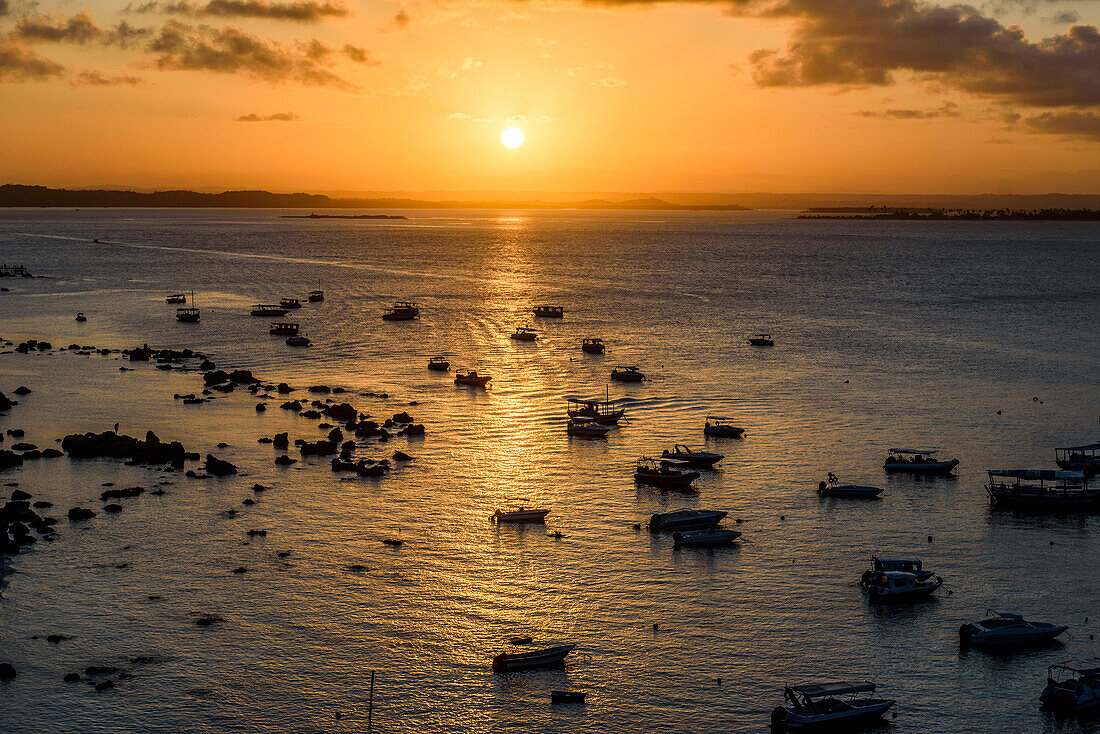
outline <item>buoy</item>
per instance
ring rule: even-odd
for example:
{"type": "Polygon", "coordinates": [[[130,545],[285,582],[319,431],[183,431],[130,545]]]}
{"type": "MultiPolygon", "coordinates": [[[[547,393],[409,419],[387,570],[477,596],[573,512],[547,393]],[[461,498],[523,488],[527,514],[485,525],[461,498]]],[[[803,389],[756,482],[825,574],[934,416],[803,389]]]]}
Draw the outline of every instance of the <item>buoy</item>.
{"type": "Polygon", "coordinates": [[[744,521],[740,518],[737,518],[735,521],[736,524],[740,524],[744,521]]]}
{"type": "Polygon", "coordinates": [[[927,542],[931,543],[933,542],[933,538],[932,535],[928,535],[930,536],[927,536],[927,542]]]}
{"type": "Polygon", "coordinates": [[[658,631],[659,629],[659,623],[653,623],[652,628],[654,631],[658,631]]]}
{"type": "Polygon", "coordinates": [[[783,515],[781,515],[780,518],[781,521],[785,521],[785,516],[783,515]]]}
{"type": "Polygon", "coordinates": [[[641,529],[641,524],[637,523],[633,525],[633,529],[637,531],[640,531],[641,529]]]}
{"type": "Polygon", "coordinates": [[[719,677],[715,679],[716,683],[720,686],[722,683],[722,679],[723,678],[719,677]]]}

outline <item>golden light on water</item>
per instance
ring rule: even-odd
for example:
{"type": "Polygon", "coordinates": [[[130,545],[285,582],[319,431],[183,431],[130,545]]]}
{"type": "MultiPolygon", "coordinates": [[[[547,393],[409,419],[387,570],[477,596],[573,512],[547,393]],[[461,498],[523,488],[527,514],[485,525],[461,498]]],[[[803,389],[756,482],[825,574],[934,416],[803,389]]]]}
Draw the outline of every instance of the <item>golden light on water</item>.
{"type": "Polygon", "coordinates": [[[524,141],[524,133],[519,129],[515,127],[510,127],[501,132],[501,141],[506,147],[514,149],[522,145],[524,141]]]}

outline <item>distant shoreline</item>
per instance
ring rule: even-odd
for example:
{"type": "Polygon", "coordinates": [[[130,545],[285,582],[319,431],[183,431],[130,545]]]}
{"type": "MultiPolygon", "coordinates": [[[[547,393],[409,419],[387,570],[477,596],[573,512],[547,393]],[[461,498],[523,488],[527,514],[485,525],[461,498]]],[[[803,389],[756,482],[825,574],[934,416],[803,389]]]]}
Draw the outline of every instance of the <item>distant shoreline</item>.
{"type": "Polygon", "coordinates": [[[1087,209],[981,210],[925,210],[869,208],[839,207],[835,208],[813,208],[798,216],[797,219],[818,220],[914,221],[1100,221],[1100,210],[1087,209]]]}
{"type": "Polygon", "coordinates": [[[352,220],[363,219],[403,220],[409,219],[407,216],[401,215],[373,214],[349,215],[321,214],[312,213],[308,215],[282,215],[278,218],[299,219],[348,219],[352,220]]]}

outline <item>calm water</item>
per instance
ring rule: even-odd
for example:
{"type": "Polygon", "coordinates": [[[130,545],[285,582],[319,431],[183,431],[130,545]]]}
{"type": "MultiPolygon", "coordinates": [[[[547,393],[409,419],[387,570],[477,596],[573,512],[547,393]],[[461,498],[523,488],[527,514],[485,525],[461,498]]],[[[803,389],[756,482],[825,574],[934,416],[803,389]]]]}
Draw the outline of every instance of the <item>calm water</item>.
{"type": "Polygon", "coordinates": [[[16,558],[0,608],[0,652],[21,674],[0,688],[0,732],[365,732],[370,671],[377,671],[374,728],[380,731],[756,732],[764,730],[783,684],[822,678],[875,679],[898,703],[893,732],[1100,731],[1098,725],[1052,718],[1037,709],[1047,663],[1100,653],[1098,517],[1038,517],[990,511],[982,484],[988,467],[1052,467],[1053,447],[1100,438],[1100,233],[1094,223],[812,223],[773,213],[415,212],[401,222],[283,220],[274,211],[0,211],[0,261],[19,262],[51,278],[0,282],[0,335],[106,346],[192,346],[219,361],[301,386],[322,382],[390,394],[388,399],[352,396],[359,409],[382,417],[406,408],[428,427],[426,438],[361,448],[356,455],[383,457],[399,447],[417,459],[383,480],[344,479],[318,460],[279,470],[259,436],[319,437],[317,423],[275,409],[258,415],[245,394],[188,407],[171,398],[201,387],[195,374],[119,370],[116,357],[0,354],[0,389],[35,388],[0,426],[23,428],[40,447],[73,430],[155,431],[204,454],[223,440],[242,477],[196,481],[108,462],[41,461],[0,476],[63,510],[78,503],[97,508],[101,483],[163,485],[169,494],[124,500],[125,512],[59,528],[60,539],[16,558]],[[959,651],[956,629],[993,606],[1072,626],[1062,645],[1010,655],[959,651]],[[918,555],[948,582],[934,601],[891,607],[872,606],[852,584],[873,553],[918,555]],[[745,534],[738,548],[718,551],[673,550],[671,539],[633,530],[653,512],[687,507],[726,508],[745,534]],[[678,442],[719,451],[728,458],[689,495],[638,489],[631,479],[633,460],[678,442]],[[651,381],[609,388],[630,419],[605,442],[570,440],[564,433],[565,395],[603,395],[616,364],[637,364],[651,381]],[[579,644],[566,669],[497,677],[488,661],[514,633],[579,644]],[[329,299],[293,315],[316,346],[292,351],[247,313],[251,304],[304,295],[320,282],[329,299]],[[935,444],[961,460],[957,479],[921,481],[881,473],[885,449],[896,444],[935,444]],[[553,509],[548,526],[568,536],[554,541],[541,530],[490,526],[487,515],[516,495],[553,509]],[[812,490],[826,472],[887,488],[879,503],[821,501],[812,490]],[[65,672],[147,656],[112,692],[60,681],[65,672]],[[423,367],[438,352],[494,376],[490,391],[470,392],[423,367]],[[507,336],[540,301],[565,306],[565,320],[536,320],[540,343],[514,344],[507,336]],[[749,429],[744,441],[703,441],[705,414],[728,413],[749,429]],[[193,289],[204,316],[197,326],[176,323],[163,295],[193,289]],[[420,322],[384,323],[379,313],[398,297],[421,303],[420,322]],[[550,706],[548,690],[573,687],[589,693],[584,707],[550,706]],[[608,354],[592,358],[578,349],[586,335],[605,338],[608,354]],[[772,331],[777,347],[752,350],[745,334],[772,331]],[[256,481],[272,486],[251,508],[240,505],[256,481]],[[193,623],[203,612],[223,615],[226,624],[202,630],[193,623]],[[32,635],[71,634],[56,647],[32,635]],[[246,544],[249,528],[265,528],[269,536],[246,544]],[[399,550],[379,542],[395,535],[407,541],[399,550]]]}

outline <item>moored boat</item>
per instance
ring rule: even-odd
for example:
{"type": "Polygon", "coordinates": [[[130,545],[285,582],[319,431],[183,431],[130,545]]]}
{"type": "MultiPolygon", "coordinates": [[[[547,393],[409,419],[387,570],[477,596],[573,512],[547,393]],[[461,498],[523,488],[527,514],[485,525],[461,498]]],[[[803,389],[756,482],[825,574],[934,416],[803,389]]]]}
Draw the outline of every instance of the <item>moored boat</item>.
{"type": "Polygon", "coordinates": [[[935,449],[892,448],[888,450],[890,454],[883,464],[886,472],[902,472],[931,475],[943,475],[950,474],[959,464],[958,459],[940,460],[934,456],[939,451],[935,449]]]}
{"type": "Polygon", "coordinates": [[[681,489],[691,489],[692,482],[699,477],[699,473],[695,471],[675,468],[649,457],[641,457],[634,472],[634,479],[638,483],[664,488],[681,489]]]}
{"type": "Polygon", "coordinates": [[[612,380],[623,382],[640,382],[646,379],[645,374],[640,371],[638,367],[634,366],[616,366],[612,371],[610,376],[612,380]]]}
{"type": "Polygon", "coordinates": [[[700,529],[714,526],[721,522],[728,514],[727,511],[686,509],[665,513],[656,513],[651,516],[649,522],[649,530],[654,533],[694,529],[700,529]]]}
{"type": "Polygon", "coordinates": [[[786,687],[784,691],[785,705],[774,708],[771,717],[772,724],[776,729],[795,731],[818,730],[830,730],[843,727],[847,728],[875,724],[895,704],[895,700],[857,697],[860,693],[874,693],[877,685],[868,681],[854,683],[837,681],[786,687]]]}
{"type": "Polygon", "coordinates": [[[545,305],[534,306],[533,312],[535,317],[559,318],[563,318],[564,314],[563,307],[559,306],[545,305]]]}
{"type": "Polygon", "coordinates": [[[986,489],[995,507],[1037,511],[1084,510],[1100,508],[1100,488],[1090,486],[1089,480],[1082,471],[1016,469],[1018,470],[988,470],[988,481],[986,489]]]}
{"type": "Polygon", "coordinates": [[[308,347],[312,345],[310,339],[303,335],[296,335],[287,338],[285,342],[286,346],[299,347],[308,347]]]}
{"type": "Polygon", "coordinates": [[[537,332],[532,327],[526,326],[520,326],[511,334],[510,338],[517,341],[532,342],[538,340],[537,332]]]}
{"type": "Polygon", "coordinates": [[[586,693],[581,691],[573,691],[551,690],[551,703],[585,703],[586,699],[586,693]]]}
{"type": "Polygon", "coordinates": [[[761,333],[748,336],[748,343],[753,346],[774,346],[774,342],[770,334],[764,333],[761,333]]]}
{"type": "MultiPolygon", "coordinates": [[[[528,508],[524,505],[520,504],[515,509],[505,510],[498,509],[490,516],[490,520],[497,523],[544,523],[546,517],[552,512],[547,509],[538,509],[528,508]]],[[[517,499],[518,502],[526,502],[529,500],[523,499],[517,499]]]]}
{"type": "Polygon", "coordinates": [[[489,383],[492,378],[487,375],[479,375],[476,370],[460,370],[456,371],[454,382],[457,385],[461,385],[479,387],[484,387],[489,383]]]}
{"type": "Polygon", "coordinates": [[[923,570],[921,560],[882,560],[872,557],[872,569],[864,572],[858,585],[874,600],[881,601],[903,600],[928,596],[943,584],[943,578],[923,570]],[[898,567],[908,570],[892,570],[898,567]]]}
{"type": "Polygon", "coordinates": [[[704,435],[710,437],[741,438],[744,434],[746,429],[732,425],[732,419],[727,417],[707,415],[704,429],[704,435]]]}
{"type": "Polygon", "coordinates": [[[187,298],[185,294],[173,294],[165,297],[165,302],[169,304],[187,303],[187,298]]]}
{"type": "MultiPolygon", "coordinates": [[[[200,319],[200,312],[198,308],[194,306],[195,302],[194,295],[194,290],[191,293],[191,307],[177,308],[176,313],[177,320],[184,323],[197,323],[200,319]]],[[[185,298],[180,302],[187,302],[185,298]]]]}
{"type": "Polygon", "coordinates": [[[673,536],[675,547],[718,547],[731,545],[742,536],[741,532],[725,528],[716,527],[700,530],[675,532],[673,536]]]}
{"type": "Polygon", "coordinates": [[[881,488],[870,486],[840,484],[837,476],[829,472],[828,481],[819,482],[817,489],[818,495],[824,497],[851,498],[874,499],[883,492],[881,488]]]}
{"type": "Polygon", "coordinates": [[[1041,706],[1045,709],[1059,711],[1090,712],[1100,705],[1100,658],[1071,660],[1048,666],[1048,683],[1040,695],[1041,706]]]}
{"type": "Polygon", "coordinates": [[[280,307],[287,309],[297,309],[302,308],[302,304],[298,299],[292,298],[282,298],[280,301],[280,307]]]}
{"type": "Polygon", "coordinates": [[[583,417],[574,417],[569,419],[566,430],[569,435],[577,437],[590,438],[605,438],[612,429],[611,426],[602,424],[593,418],[583,417]]]}
{"type": "Polygon", "coordinates": [[[285,322],[271,322],[269,329],[269,334],[272,335],[288,337],[297,335],[300,327],[299,323],[285,322]]]}
{"type": "Polygon", "coordinates": [[[75,320],[78,322],[85,322],[87,321],[87,317],[85,316],[83,312],[78,312],[76,315],[75,320]]]}
{"type": "Polygon", "coordinates": [[[582,343],[581,347],[583,352],[590,354],[603,354],[605,351],[605,345],[602,339],[598,338],[585,338],[582,343]]]}
{"type": "Polygon", "coordinates": [[[308,302],[321,302],[325,300],[324,291],[320,289],[309,291],[307,298],[308,302]]]}
{"type": "Polygon", "coordinates": [[[420,310],[417,304],[406,301],[396,301],[391,309],[382,314],[382,319],[389,321],[404,321],[418,319],[420,314],[420,310]]]}
{"type": "Polygon", "coordinates": [[[429,370],[446,372],[450,369],[450,363],[444,356],[431,357],[427,366],[429,370]]]}
{"type": "Polygon", "coordinates": [[[1092,444],[1070,447],[1056,448],[1056,464],[1060,469],[1072,471],[1083,471],[1087,478],[1100,474],[1100,442],[1092,444]]]}
{"type": "Polygon", "coordinates": [[[617,408],[616,402],[608,400],[603,401],[573,398],[568,398],[569,405],[567,413],[570,418],[579,417],[590,418],[604,425],[616,425],[625,413],[625,409],[617,408]]]}
{"type": "Polygon", "coordinates": [[[1066,631],[1069,627],[1043,622],[1030,622],[1018,613],[988,610],[990,617],[979,621],[962,625],[959,631],[961,644],[966,645],[1006,647],[1016,645],[1025,645],[1052,641],[1066,631]]]}
{"type": "Polygon", "coordinates": [[[503,674],[528,669],[551,667],[563,664],[567,655],[576,648],[576,644],[560,644],[544,648],[522,652],[512,653],[501,653],[493,658],[492,665],[494,673],[503,674]]]}
{"type": "Polygon", "coordinates": [[[676,444],[672,451],[665,449],[662,453],[661,458],[674,461],[680,462],[686,465],[710,469],[725,457],[721,454],[711,452],[699,451],[695,451],[685,445],[676,444]]]}
{"type": "Polygon", "coordinates": [[[250,312],[251,316],[264,317],[281,317],[287,315],[287,309],[275,304],[254,304],[250,312]]]}

